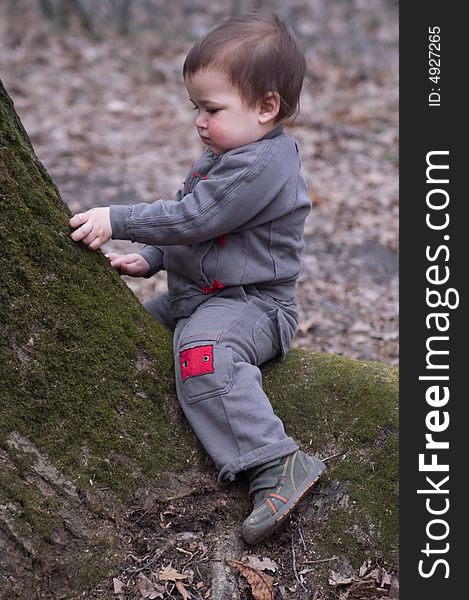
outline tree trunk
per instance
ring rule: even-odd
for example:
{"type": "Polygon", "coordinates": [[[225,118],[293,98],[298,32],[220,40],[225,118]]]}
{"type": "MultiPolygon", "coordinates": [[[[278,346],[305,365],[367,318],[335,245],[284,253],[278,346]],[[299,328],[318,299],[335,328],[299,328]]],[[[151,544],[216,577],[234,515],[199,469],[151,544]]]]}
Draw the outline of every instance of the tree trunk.
{"type": "Polygon", "coordinates": [[[132,0],[122,0],[118,6],[117,11],[117,26],[118,32],[122,35],[128,35],[130,31],[131,13],[131,8],[132,0]]]}
{"type": "MultiPolygon", "coordinates": [[[[0,81],[0,333],[0,588],[7,598],[22,597],[43,598],[114,597],[109,584],[125,561],[130,521],[135,527],[135,507],[142,498],[164,508],[164,501],[197,493],[201,508],[210,511],[210,494],[218,494],[213,470],[178,409],[172,372],[171,336],[146,313],[100,252],[94,253],[70,240],[69,211],[35,153],[9,98],[0,81]],[[104,589],[103,595],[91,595],[91,590],[104,589]]],[[[306,520],[303,529],[311,532],[317,558],[339,557],[354,568],[369,557],[391,568],[397,565],[397,372],[393,367],[294,349],[285,362],[272,362],[263,369],[265,388],[289,433],[307,449],[328,460],[328,471],[302,518],[306,520]]],[[[218,547],[232,516],[234,531],[248,511],[248,500],[240,501],[237,484],[225,491],[224,511],[206,515],[205,543],[218,547]]],[[[317,573],[323,584],[330,563],[317,573]]],[[[248,549],[239,542],[236,552],[248,549]]]]}

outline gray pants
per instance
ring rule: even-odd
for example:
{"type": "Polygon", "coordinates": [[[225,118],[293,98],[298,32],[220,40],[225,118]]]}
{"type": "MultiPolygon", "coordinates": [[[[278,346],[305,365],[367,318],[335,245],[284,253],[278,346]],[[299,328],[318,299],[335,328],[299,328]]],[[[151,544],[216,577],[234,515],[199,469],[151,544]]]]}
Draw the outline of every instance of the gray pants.
{"type": "Polygon", "coordinates": [[[281,421],[274,413],[271,405],[263,390],[261,374],[258,366],[278,355],[285,356],[298,322],[294,304],[286,306],[264,294],[259,293],[253,285],[222,290],[199,306],[190,317],[175,321],[170,315],[168,294],[163,294],[145,303],[144,307],[161,323],[174,332],[173,342],[177,395],[185,416],[219,471],[219,481],[223,483],[232,481],[238,472],[287,455],[299,449],[294,440],[286,435],[281,421]]]}

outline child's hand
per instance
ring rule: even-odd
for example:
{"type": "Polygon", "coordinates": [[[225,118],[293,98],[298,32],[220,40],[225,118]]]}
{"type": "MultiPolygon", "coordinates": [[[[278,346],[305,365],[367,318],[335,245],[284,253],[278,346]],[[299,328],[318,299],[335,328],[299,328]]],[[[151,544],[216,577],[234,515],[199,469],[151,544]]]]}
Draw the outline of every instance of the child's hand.
{"type": "Polygon", "coordinates": [[[144,257],[137,253],[133,253],[124,255],[120,255],[116,253],[109,253],[104,256],[109,259],[111,266],[117,270],[121,274],[136,277],[144,276],[150,271],[150,265],[144,257]]]}
{"type": "Polygon", "coordinates": [[[72,240],[76,242],[81,241],[92,250],[96,250],[100,248],[102,244],[111,239],[112,233],[110,218],[110,207],[99,207],[74,215],[69,221],[70,226],[77,229],[71,235],[72,240]]]}

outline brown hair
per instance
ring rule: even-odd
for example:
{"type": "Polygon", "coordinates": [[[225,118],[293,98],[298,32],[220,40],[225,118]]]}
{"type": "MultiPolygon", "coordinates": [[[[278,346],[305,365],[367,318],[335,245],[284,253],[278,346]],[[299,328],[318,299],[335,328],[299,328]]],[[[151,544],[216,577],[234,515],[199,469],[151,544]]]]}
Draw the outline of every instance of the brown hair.
{"type": "Polygon", "coordinates": [[[299,99],[305,71],[305,58],[291,29],[284,20],[275,14],[266,15],[256,11],[245,15],[229,18],[211,29],[197,41],[186,57],[183,68],[184,79],[202,69],[213,68],[219,69],[227,75],[233,86],[237,89],[246,105],[250,107],[256,106],[269,92],[277,92],[280,98],[280,110],[276,122],[287,119],[299,111],[299,99]]]}

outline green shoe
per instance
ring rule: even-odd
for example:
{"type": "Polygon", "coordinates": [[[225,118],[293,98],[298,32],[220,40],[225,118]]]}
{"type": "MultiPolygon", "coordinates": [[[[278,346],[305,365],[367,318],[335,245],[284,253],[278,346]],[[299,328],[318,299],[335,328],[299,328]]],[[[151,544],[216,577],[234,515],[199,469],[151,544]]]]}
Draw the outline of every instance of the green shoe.
{"type": "Polygon", "coordinates": [[[292,510],[317,481],[326,467],[322,461],[315,457],[310,456],[299,450],[290,455],[253,468],[246,471],[250,483],[249,492],[254,506],[253,510],[242,525],[242,535],[245,541],[251,545],[265,540],[281,525],[292,510]]]}

